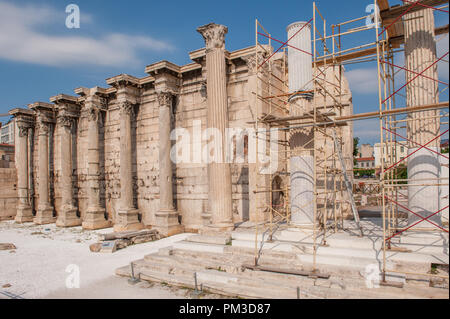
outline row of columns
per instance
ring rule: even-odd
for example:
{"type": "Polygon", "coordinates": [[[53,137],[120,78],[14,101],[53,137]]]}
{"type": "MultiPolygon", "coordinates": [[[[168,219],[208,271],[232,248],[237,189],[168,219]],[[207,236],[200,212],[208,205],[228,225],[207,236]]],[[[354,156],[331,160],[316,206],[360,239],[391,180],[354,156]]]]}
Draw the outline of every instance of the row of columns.
{"type": "MultiPolygon", "coordinates": [[[[107,220],[105,207],[101,204],[99,132],[99,122],[105,109],[104,92],[99,88],[88,89],[80,88],[75,91],[84,98],[83,111],[76,97],[61,95],[51,98],[51,104],[41,102],[30,105],[30,110],[16,109],[9,113],[16,118],[17,128],[16,140],[17,146],[16,157],[18,180],[18,192],[19,202],[17,210],[16,221],[20,223],[33,221],[37,224],[55,223],[61,227],[69,227],[81,225],[86,229],[98,229],[110,227],[112,222],[107,220]],[[73,194],[73,164],[75,123],[81,112],[87,112],[88,126],[87,140],[88,174],[87,210],[82,222],[79,217],[73,194]],[[55,219],[54,208],[50,199],[50,159],[51,153],[49,147],[53,125],[55,125],[60,137],[57,151],[61,161],[61,175],[58,182],[61,192],[61,210],[55,219]],[[37,162],[37,174],[38,194],[36,216],[33,216],[32,201],[29,192],[33,183],[29,177],[31,173],[29,153],[31,139],[27,138],[35,125],[38,137],[37,162]]],[[[117,88],[117,103],[120,114],[120,191],[121,195],[116,221],[114,225],[115,231],[136,230],[143,228],[143,224],[139,220],[139,212],[134,205],[133,192],[132,159],[132,121],[134,117],[134,108],[139,102],[133,94],[133,83],[120,76],[107,83],[117,88]]],[[[208,96],[207,117],[208,127],[220,129],[224,140],[215,142],[215,147],[220,147],[224,157],[225,130],[228,126],[228,109],[227,78],[225,54],[225,35],[228,29],[223,25],[209,24],[198,29],[204,38],[206,45],[207,91],[208,96]]],[[[172,127],[172,109],[176,92],[164,85],[156,91],[159,107],[160,210],[155,214],[155,227],[162,233],[169,236],[182,231],[173,200],[173,170],[170,156],[171,144],[170,135],[172,127]]],[[[208,227],[216,231],[228,231],[233,229],[231,168],[229,164],[208,163],[210,223],[208,227]]]]}

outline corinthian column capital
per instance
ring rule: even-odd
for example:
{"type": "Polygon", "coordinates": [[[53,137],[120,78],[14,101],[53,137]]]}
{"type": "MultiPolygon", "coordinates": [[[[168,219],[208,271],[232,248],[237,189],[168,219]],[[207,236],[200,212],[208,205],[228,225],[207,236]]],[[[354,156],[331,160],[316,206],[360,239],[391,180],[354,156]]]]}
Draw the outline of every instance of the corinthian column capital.
{"type": "Polygon", "coordinates": [[[174,95],[172,92],[168,91],[161,91],[163,92],[158,92],[157,95],[158,102],[160,107],[171,107],[173,100],[174,95]]]}
{"type": "Polygon", "coordinates": [[[100,108],[97,106],[93,104],[88,108],[88,117],[89,121],[94,121],[94,122],[98,121],[99,116],[100,112],[100,108]]]}
{"type": "Polygon", "coordinates": [[[19,137],[27,137],[30,127],[31,126],[27,123],[21,122],[17,122],[17,126],[19,134],[19,137]]]}
{"type": "Polygon", "coordinates": [[[198,28],[197,31],[202,35],[205,40],[207,50],[220,49],[225,49],[225,36],[228,32],[228,28],[226,26],[213,23],[209,24],[205,25],[198,28]]]}
{"type": "Polygon", "coordinates": [[[50,123],[49,123],[46,121],[45,121],[44,117],[39,115],[37,118],[37,124],[39,135],[48,135],[50,130],[50,123]]]}
{"type": "Polygon", "coordinates": [[[71,129],[73,122],[73,118],[66,114],[61,114],[57,116],[57,124],[65,128],[71,129]]]}
{"type": "Polygon", "coordinates": [[[127,101],[124,101],[119,103],[119,107],[121,114],[126,114],[132,116],[134,115],[134,106],[131,102],[127,101]]]}

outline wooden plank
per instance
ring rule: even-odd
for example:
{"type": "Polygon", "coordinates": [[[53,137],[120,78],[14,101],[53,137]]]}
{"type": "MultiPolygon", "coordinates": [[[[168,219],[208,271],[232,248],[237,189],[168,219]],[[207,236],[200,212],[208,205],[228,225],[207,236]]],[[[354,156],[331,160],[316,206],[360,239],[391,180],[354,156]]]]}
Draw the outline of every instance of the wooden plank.
{"type": "Polygon", "coordinates": [[[270,272],[280,273],[284,274],[297,275],[310,277],[314,278],[329,279],[330,275],[311,271],[294,270],[288,269],[284,269],[272,267],[262,266],[257,266],[245,264],[242,267],[252,270],[270,272]]]}
{"type": "Polygon", "coordinates": [[[387,0],[377,0],[377,3],[379,7],[380,11],[384,11],[390,8],[389,1],[387,0]]]}
{"type": "MultiPolygon", "coordinates": [[[[396,47],[404,43],[404,33],[402,32],[403,33],[395,37],[390,38],[389,41],[392,45],[396,47]]],[[[449,24],[435,28],[435,35],[441,35],[449,32],[449,24]]]]}
{"type": "Polygon", "coordinates": [[[333,64],[351,60],[362,57],[372,55],[377,53],[376,47],[372,48],[371,48],[360,50],[353,52],[333,57],[327,57],[327,58],[316,61],[318,67],[319,66],[323,66],[326,61],[326,64],[333,64]]]}
{"type": "Polygon", "coordinates": [[[447,33],[449,33],[449,24],[439,27],[435,28],[435,35],[439,35],[447,33]]]}

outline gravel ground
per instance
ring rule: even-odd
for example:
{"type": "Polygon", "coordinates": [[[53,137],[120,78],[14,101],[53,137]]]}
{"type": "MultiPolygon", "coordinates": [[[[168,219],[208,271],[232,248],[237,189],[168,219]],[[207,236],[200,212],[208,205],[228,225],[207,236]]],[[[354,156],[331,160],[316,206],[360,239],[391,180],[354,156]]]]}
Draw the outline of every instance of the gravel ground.
{"type": "Polygon", "coordinates": [[[155,299],[190,298],[190,291],[171,288],[145,282],[132,286],[128,284],[127,279],[115,276],[114,272],[116,268],[129,264],[132,260],[141,259],[146,254],[152,253],[163,247],[169,246],[173,243],[184,239],[192,234],[182,234],[157,241],[128,247],[113,254],[92,253],[89,249],[90,244],[98,241],[99,234],[112,232],[112,228],[98,231],[86,231],[79,227],[64,229],[56,228],[55,224],[41,226],[30,224],[19,225],[8,221],[0,223],[0,243],[13,243],[18,249],[10,251],[0,251],[0,298],[5,298],[4,292],[20,296],[27,299],[44,298],[144,298],[155,299]],[[66,271],[71,264],[79,267],[80,288],[70,289],[66,288],[66,282],[72,273],[66,271]]]}

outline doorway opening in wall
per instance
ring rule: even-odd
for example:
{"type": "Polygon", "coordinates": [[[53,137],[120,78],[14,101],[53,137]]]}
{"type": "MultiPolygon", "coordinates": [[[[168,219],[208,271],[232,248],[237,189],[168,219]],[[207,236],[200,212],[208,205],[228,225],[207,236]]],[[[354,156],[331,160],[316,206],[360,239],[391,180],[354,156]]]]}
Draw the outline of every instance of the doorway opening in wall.
{"type": "Polygon", "coordinates": [[[272,190],[271,195],[272,209],[278,212],[283,215],[286,215],[285,202],[285,196],[283,182],[282,178],[279,176],[275,176],[272,181],[272,190]]]}

